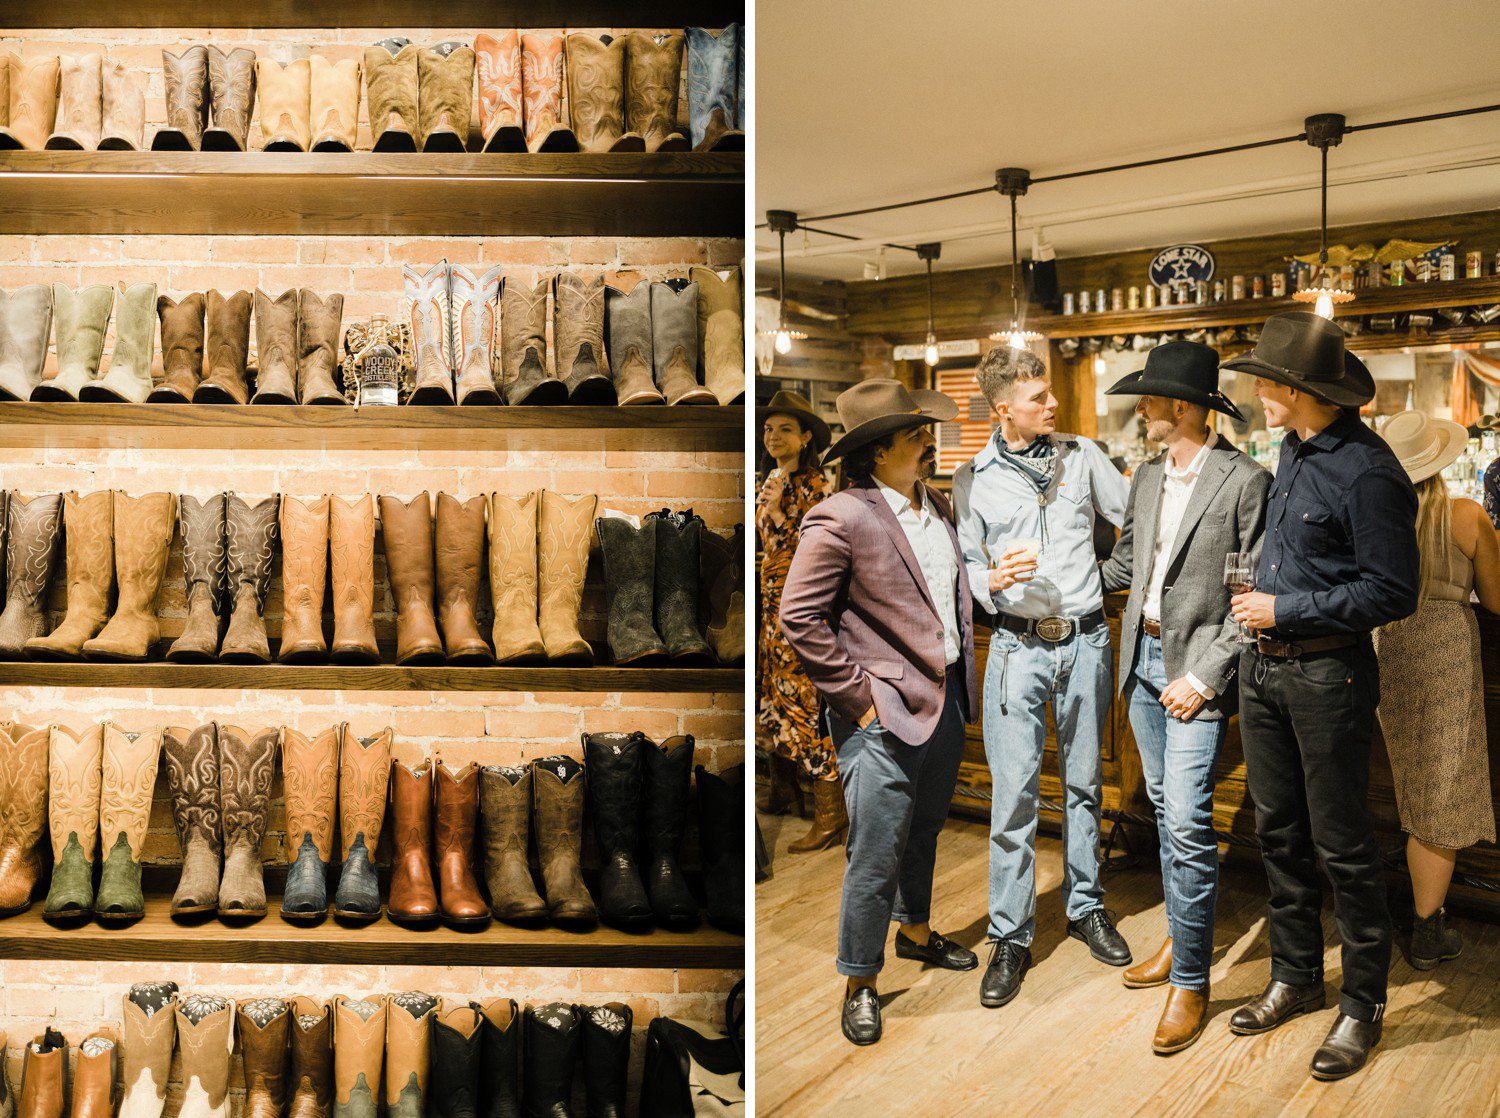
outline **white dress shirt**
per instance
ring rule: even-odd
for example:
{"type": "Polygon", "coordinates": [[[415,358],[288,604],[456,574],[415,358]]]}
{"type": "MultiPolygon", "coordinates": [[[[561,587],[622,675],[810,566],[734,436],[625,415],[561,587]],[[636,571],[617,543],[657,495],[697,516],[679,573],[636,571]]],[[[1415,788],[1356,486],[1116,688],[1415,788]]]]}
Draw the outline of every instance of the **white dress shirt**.
{"type": "Polygon", "coordinates": [[[921,511],[913,507],[910,497],[875,479],[879,490],[893,511],[910,544],[939,617],[942,621],[946,664],[955,664],[960,656],[960,633],[956,610],[957,555],[946,525],[932,508],[923,485],[921,511]]]}
{"type": "MultiPolygon", "coordinates": [[[[1204,445],[1186,467],[1179,469],[1174,466],[1170,453],[1165,456],[1161,497],[1152,568],[1143,608],[1143,615],[1154,623],[1160,623],[1161,597],[1169,563],[1181,522],[1195,486],[1218,439],[1217,434],[1210,430],[1204,445]]],[[[1191,685],[1207,699],[1212,699],[1216,693],[1188,671],[1186,677],[1191,685]]]]}

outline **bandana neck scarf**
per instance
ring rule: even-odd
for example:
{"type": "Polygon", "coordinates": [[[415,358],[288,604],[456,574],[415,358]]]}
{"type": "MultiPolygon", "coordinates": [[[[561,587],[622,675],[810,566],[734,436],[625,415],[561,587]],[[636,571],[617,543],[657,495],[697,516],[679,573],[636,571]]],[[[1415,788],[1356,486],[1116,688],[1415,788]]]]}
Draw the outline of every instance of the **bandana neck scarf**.
{"type": "Polygon", "coordinates": [[[1051,485],[1057,462],[1057,447],[1048,435],[1039,435],[1019,451],[1010,450],[1002,434],[996,433],[996,445],[1002,460],[1011,464],[1032,484],[1039,494],[1044,493],[1051,485]]]}

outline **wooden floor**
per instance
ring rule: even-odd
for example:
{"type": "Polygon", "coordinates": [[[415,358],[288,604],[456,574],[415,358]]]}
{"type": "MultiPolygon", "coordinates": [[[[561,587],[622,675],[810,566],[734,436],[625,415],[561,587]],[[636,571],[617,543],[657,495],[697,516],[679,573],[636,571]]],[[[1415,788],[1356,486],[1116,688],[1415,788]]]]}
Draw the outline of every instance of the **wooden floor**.
{"type": "MultiPolygon", "coordinates": [[[[1059,840],[1042,837],[1038,852],[1038,922],[1031,970],[1016,1001],[997,1011],[979,1007],[978,984],[984,963],[986,831],[975,823],[950,821],[939,846],[933,925],[981,954],[981,971],[956,974],[897,959],[889,945],[881,985],[885,1028],[882,1042],[862,1049],[849,1044],[838,1029],[842,980],[832,970],[843,850],[792,857],[784,847],[807,826],[796,818],[759,817],[767,845],[774,848],[773,878],[756,886],[756,1098],[760,1115],[967,1116],[1160,1118],[1190,1116],[1500,1116],[1500,926],[1460,919],[1465,954],[1431,972],[1415,972],[1398,952],[1393,964],[1384,1039],[1366,1069],[1350,1079],[1326,1085],[1309,1077],[1306,1064],[1335,1018],[1340,966],[1329,904],[1324,906],[1330,1007],[1261,1037],[1235,1037],[1226,1027],[1232,1009],[1264,988],[1269,966],[1263,877],[1251,869],[1226,869],[1219,894],[1210,1022],[1198,1044],[1169,1058],[1153,1055],[1149,1044],[1165,996],[1163,989],[1127,990],[1118,970],[1093,962],[1082,943],[1065,937],[1059,840]]],[[[1166,933],[1159,874],[1150,863],[1106,871],[1107,904],[1139,961],[1155,950],[1166,933]]]]}

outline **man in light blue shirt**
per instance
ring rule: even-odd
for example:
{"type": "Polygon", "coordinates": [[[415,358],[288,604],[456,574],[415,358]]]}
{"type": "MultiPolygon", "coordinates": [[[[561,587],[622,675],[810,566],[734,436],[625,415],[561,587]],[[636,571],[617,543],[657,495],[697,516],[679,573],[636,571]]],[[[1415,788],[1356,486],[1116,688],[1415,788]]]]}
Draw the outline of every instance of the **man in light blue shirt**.
{"type": "Polygon", "coordinates": [[[1093,441],[1055,432],[1056,402],[1044,364],[1031,352],[1001,344],[983,357],[976,377],[999,423],[987,445],[955,474],[953,488],[960,540],[974,600],[994,618],[983,690],[983,736],[993,785],[989,880],[989,933],[993,947],[981,986],[981,1004],[993,1008],[1012,1001],[1030,964],[1035,908],[1034,848],[1047,706],[1052,705],[1064,792],[1064,891],[1070,936],[1085,941],[1096,960],[1122,967],[1132,962],[1130,950],[1104,911],[1097,853],[1102,775],[1100,739],[1112,696],[1112,654],[1092,536],[1097,515],[1120,527],[1128,500],[1129,485],[1093,441]]]}

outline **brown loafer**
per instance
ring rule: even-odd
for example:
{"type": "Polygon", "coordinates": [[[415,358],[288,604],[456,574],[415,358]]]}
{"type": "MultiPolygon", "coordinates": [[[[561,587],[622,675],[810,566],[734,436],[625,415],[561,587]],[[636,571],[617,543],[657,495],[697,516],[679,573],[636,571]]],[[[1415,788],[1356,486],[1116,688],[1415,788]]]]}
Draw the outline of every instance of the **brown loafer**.
{"type": "Polygon", "coordinates": [[[1155,1053],[1163,1055],[1171,1054],[1189,1047],[1199,1038],[1206,1024],[1209,993],[1207,986],[1201,991],[1186,990],[1174,986],[1169,988],[1166,1003],[1153,1038],[1152,1046],[1155,1053]]]}
{"type": "Polygon", "coordinates": [[[1321,980],[1304,986],[1291,985],[1272,979],[1262,994],[1246,1003],[1234,1012],[1229,1025],[1231,1032],[1240,1035],[1255,1035],[1271,1031],[1295,1015],[1323,1009],[1326,1003],[1326,992],[1321,980]]]}
{"type": "Polygon", "coordinates": [[[1125,970],[1122,977],[1123,983],[1127,988],[1148,988],[1163,985],[1169,982],[1172,958],[1172,938],[1167,937],[1156,954],[1150,958],[1125,970]]]}

